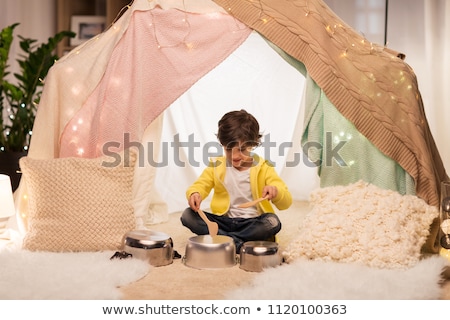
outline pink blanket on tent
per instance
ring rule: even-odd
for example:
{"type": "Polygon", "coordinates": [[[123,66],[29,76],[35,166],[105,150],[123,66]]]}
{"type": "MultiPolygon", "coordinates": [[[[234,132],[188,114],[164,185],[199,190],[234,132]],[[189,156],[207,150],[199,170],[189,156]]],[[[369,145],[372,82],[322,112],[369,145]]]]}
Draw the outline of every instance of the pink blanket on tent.
{"type": "Polygon", "coordinates": [[[225,59],[247,38],[252,30],[228,15],[215,13],[206,15],[193,14],[173,9],[167,10],[156,8],[150,11],[135,11],[132,22],[114,50],[101,81],[82,107],[65,127],[60,140],[61,147],[60,157],[78,156],[88,158],[102,156],[104,147],[111,151],[119,151],[125,148],[126,141],[139,142],[147,126],[166,108],[203,76],[225,59]]]}

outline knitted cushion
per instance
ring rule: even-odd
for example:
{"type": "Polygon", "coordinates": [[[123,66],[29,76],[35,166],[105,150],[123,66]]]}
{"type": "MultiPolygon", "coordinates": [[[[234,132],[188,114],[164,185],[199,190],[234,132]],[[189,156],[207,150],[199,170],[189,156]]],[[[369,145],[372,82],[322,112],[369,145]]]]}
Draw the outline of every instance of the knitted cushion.
{"type": "Polygon", "coordinates": [[[109,166],[115,158],[105,157],[92,159],[78,158],[64,158],[40,160],[25,157],[20,160],[21,168],[28,192],[29,220],[28,230],[24,238],[23,248],[32,251],[51,251],[55,252],[116,250],[120,247],[122,238],[125,233],[135,228],[135,221],[132,204],[132,188],[134,165],[136,158],[136,153],[125,153],[125,157],[121,156],[121,163],[109,166]]]}
{"type": "Polygon", "coordinates": [[[415,265],[421,257],[421,249],[427,238],[431,224],[438,215],[438,209],[425,203],[422,199],[412,195],[402,195],[395,191],[382,189],[373,185],[361,181],[347,186],[336,186],[318,189],[311,193],[310,202],[313,206],[300,228],[298,236],[286,247],[284,254],[287,263],[299,258],[351,263],[357,263],[377,268],[402,269],[415,265]]]}

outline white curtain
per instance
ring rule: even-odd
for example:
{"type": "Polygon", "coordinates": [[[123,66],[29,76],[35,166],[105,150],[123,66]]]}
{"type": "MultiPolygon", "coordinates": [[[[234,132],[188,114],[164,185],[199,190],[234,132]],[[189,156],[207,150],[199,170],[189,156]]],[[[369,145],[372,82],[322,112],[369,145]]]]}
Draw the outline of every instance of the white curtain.
{"type": "Polygon", "coordinates": [[[40,42],[45,40],[56,32],[56,21],[55,17],[56,13],[56,0],[1,0],[0,21],[0,28],[3,28],[14,23],[21,23],[16,29],[16,35],[19,34],[25,37],[36,39],[40,42]]]}
{"type": "Polygon", "coordinates": [[[56,12],[56,0],[1,0],[0,9],[0,29],[16,23],[20,23],[14,30],[15,37],[10,54],[10,70],[11,75],[19,69],[16,62],[17,56],[20,52],[19,41],[18,35],[28,38],[36,39],[39,44],[55,34],[56,30],[56,22],[55,18],[56,12]]]}
{"type": "Polygon", "coordinates": [[[450,172],[450,109],[448,105],[450,98],[449,82],[450,78],[450,63],[449,59],[450,49],[450,0],[390,0],[389,4],[388,35],[388,46],[406,54],[406,61],[415,71],[424,103],[425,110],[429,124],[447,171],[450,172]]]}
{"type": "Polygon", "coordinates": [[[424,20],[426,69],[423,75],[423,84],[427,86],[425,91],[427,103],[425,105],[427,112],[430,117],[430,125],[440,150],[446,169],[450,172],[450,110],[449,106],[450,96],[450,7],[450,1],[444,0],[424,1],[424,12],[425,16],[424,20]]]}

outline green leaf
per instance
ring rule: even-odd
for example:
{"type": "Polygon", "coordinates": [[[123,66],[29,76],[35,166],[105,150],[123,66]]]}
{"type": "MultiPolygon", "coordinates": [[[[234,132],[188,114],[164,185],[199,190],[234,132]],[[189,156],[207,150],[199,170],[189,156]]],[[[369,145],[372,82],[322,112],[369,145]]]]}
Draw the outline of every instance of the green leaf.
{"type": "Polygon", "coordinates": [[[14,24],[3,29],[0,34],[0,114],[2,114],[7,101],[10,119],[6,124],[0,116],[0,148],[13,151],[22,151],[29,143],[30,135],[35,119],[35,115],[42,91],[40,88],[43,86],[41,79],[45,78],[49,70],[58,58],[54,53],[57,46],[65,37],[75,37],[75,33],[68,31],[62,31],[49,38],[46,43],[38,44],[37,40],[23,37],[19,35],[20,42],[19,44],[22,51],[17,60],[19,66],[20,72],[13,74],[17,83],[13,84],[3,79],[7,76],[8,58],[10,47],[13,40],[13,29],[19,24],[14,24]]]}

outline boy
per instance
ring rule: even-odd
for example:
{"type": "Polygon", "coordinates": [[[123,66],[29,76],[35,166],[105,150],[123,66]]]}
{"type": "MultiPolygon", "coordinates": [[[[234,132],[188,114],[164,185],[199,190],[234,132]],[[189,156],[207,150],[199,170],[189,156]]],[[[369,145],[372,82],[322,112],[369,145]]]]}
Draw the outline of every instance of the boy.
{"type": "Polygon", "coordinates": [[[246,241],[267,240],[274,241],[276,234],[281,230],[281,223],[278,217],[273,211],[270,201],[280,210],[288,209],[292,203],[292,198],[288,188],[269,163],[255,154],[251,154],[251,150],[260,145],[261,135],[259,131],[259,124],[255,118],[244,110],[227,112],[218,123],[218,139],[225,151],[225,156],[213,159],[197,180],[187,189],[186,194],[189,206],[182,214],[181,219],[182,224],[198,235],[209,234],[207,226],[197,212],[201,205],[202,200],[206,198],[212,189],[214,189],[211,205],[212,213],[205,212],[208,219],[217,223],[219,227],[218,235],[230,236],[234,240],[236,247],[236,252],[239,253],[242,246],[246,241]],[[267,199],[249,208],[239,208],[239,205],[263,197],[267,199]]]}

